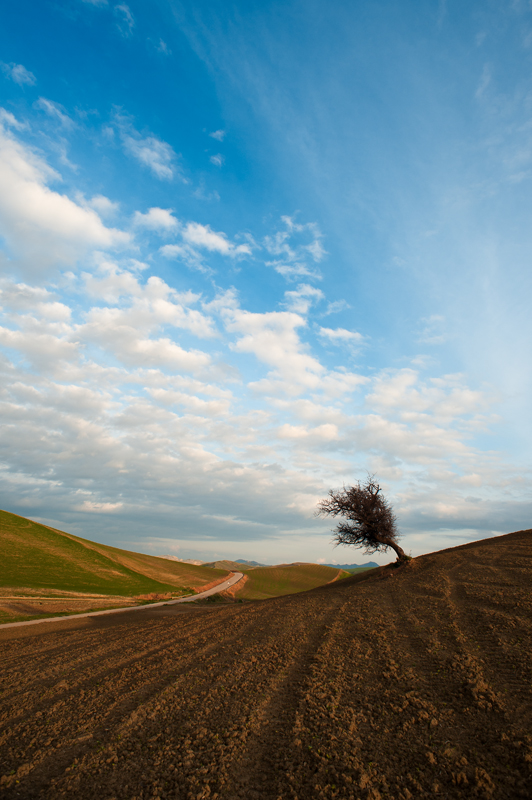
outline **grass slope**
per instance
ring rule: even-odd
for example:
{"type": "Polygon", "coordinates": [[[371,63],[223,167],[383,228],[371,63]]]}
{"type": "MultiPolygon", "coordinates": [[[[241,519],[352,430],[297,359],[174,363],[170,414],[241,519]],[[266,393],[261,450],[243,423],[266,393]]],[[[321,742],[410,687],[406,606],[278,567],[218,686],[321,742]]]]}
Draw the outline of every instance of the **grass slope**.
{"type": "Polygon", "coordinates": [[[206,562],[202,565],[203,567],[214,568],[232,571],[242,572],[246,572],[256,568],[252,566],[247,564],[242,564],[238,562],[227,560],[218,560],[220,561],[206,562]]]}
{"type": "Polygon", "coordinates": [[[236,599],[264,599],[297,593],[316,588],[343,576],[343,571],[322,565],[312,564],[298,564],[256,568],[246,572],[247,580],[239,591],[238,589],[235,594],[236,599]]]}
{"type": "Polygon", "coordinates": [[[123,550],[95,543],[40,524],[4,511],[0,511],[0,548],[2,555],[0,563],[0,587],[14,589],[55,590],[107,595],[133,596],[141,594],[199,588],[226,574],[225,570],[214,570],[123,550]]]}

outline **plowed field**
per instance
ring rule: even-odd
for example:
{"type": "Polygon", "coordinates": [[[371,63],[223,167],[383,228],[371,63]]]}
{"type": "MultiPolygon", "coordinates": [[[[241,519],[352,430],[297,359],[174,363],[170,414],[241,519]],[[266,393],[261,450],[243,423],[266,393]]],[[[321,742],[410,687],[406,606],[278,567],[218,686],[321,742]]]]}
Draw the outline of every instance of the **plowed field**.
{"type": "Polygon", "coordinates": [[[193,608],[173,607],[103,618],[0,631],[1,663],[0,794],[5,798],[95,800],[154,798],[276,800],[311,798],[531,798],[532,790],[532,537],[530,530],[422,557],[397,570],[390,569],[363,582],[350,578],[306,593],[267,601],[193,608]]]}

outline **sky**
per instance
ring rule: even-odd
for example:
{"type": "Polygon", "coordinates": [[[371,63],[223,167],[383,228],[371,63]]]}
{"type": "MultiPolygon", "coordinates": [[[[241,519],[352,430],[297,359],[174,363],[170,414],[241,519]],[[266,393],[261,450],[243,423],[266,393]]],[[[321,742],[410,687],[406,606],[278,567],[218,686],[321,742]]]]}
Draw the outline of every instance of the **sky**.
{"type": "Polygon", "coordinates": [[[532,40],[532,4],[523,0],[427,0],[349,0],[223,0],[10,0],[3,5],[0,33],[0,404],[0,507],[93,540],[142,552],[196,559],[241,558],[270,563],[301,561],[365,563],[363,551],[332,547],[334,520],[315,517],[317,503],[331,490],[375,476],[395,512],[404,550],[412,556],[532,526],[531,468],[532,40]]]}

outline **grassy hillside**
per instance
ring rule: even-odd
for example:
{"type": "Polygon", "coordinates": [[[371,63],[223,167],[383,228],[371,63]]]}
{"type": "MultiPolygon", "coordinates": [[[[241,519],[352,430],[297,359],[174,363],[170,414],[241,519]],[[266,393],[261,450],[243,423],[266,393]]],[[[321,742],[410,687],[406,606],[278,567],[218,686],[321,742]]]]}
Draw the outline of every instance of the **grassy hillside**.
{"type": "Polygon", "coordinates": [[[127,551],[95,543],[40,524],[4,511],[0,511],[0,588],[14,590],[49,590],[125,596],[198,589],[226,574],[225,570],[210,569],[127,551]]]}
{"type": "Polygon", "coordinates": [[[264,599],[306,591],[328,583],[344,575],[343,571],[322,565],[312,564],[298,564],[256,568],[246,572],[247,580],[235,594],[236,599],[264,599]]]}
{"type": "Polygon", "coordinates": [[[250,565],[228,560],[218,560],[220,561],[206,562],[202,565],[204,567],[221,569],[236,572],[246,572],[256,568],[250,565]]]}

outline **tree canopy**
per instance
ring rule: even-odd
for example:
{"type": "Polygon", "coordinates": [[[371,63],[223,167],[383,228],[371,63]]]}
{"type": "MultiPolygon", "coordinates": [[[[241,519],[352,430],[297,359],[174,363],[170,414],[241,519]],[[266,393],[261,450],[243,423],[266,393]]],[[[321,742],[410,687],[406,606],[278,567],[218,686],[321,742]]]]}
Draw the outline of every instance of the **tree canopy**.
{"type": "Polygon", "coordinates": [[[408,558],[398,543],[399,535],[396,525],[396,519],[391,506],[383,496],[381,488],[373,476],[369,476],[364,484],[359,483],[348,487],[344,486],[342,490],[330,490],[327,498],[319,502],[316,514],[324,516],[343,517],[336,527],[334,540],[337,545],[350,545],[363,547],[366,554],[383,552],[390,548],[396,552],[399,561],[408,558]]]}

